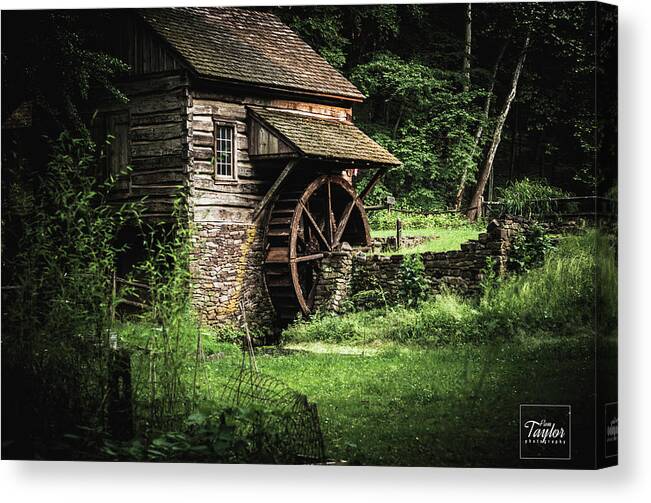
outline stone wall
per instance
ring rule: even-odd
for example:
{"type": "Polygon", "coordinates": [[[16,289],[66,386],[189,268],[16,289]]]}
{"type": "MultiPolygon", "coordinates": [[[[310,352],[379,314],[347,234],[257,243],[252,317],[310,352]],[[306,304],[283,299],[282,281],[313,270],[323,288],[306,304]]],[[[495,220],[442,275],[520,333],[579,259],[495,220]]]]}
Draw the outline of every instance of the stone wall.
{"type": "MultiPolygon", "coordinates": [[[[194,281],[193,302],[203,322],[212,326],[227,322],[242,325],[242,320],[239,303],[243,299],[249,325],[267,332],[274,326],[275,314],[264,284],[263,261],[263,232],[260,227],[249,224],[206,222],[198,222],[194,233],[192,269],[194,281]]],[[[527,225],[523,222],[507,219],[500,221],[493,221],[479,237],[461,245],[461,250],[436,253],[427,252],[420,254],[424,267],[424,274],[433,292],[438,292],[445,287],[463,294],[471,295],[478,294],[488,258],[492,258],[499,273],[505,272],[511,239],[527,225]]],[[[357,292],[381,288],[388,299],[396,297],[401,289],[401,269],[406,255],[387,255],[366,254],[344,246],[342,250],[330,254],[322,260],[320,281],[316,288],[315,309],[328,312],[339,312],[348,298],[357,292]]]]}
{"type": "Polygon", "coordinates": [[[315,297],[315,306],[322,311],[327,312],[340,312],[343,303],[349,296],[352,283],[353,263],[353,254],[351,249],[341,251],[332,253],[321,261],[321,271],[320,280],[317,286],[315,297]]]}
{"type": "MultiPolygon", "coordinates": [[[[479,235],[478,239],[463,243],[460,250],[436,253],[428,252],[419,254],[424,266],[424,275],[433,293],[439,292],[444,288],[466,295],[479,295],[489,257],[500,275],[506,271],[512,239],[518,232],[522,232],[527,225],[525,221],[509,218],[499,221],[495,220],[488,225],[486,232],[479,235]]],[[[401,270],[406,255],[368,255],[364,253],[352,251],[342,251],[332,255],[324,260],[324,273],[317,290],[316,304],[318,309],[335,312],[339,311],[345,298],[360,291],[382,289],[387,299],[396,299],[401,289],[401,270]]]]}
{"type": "Polygon", "coordinates": [[[263,271],[263,233],[259,227],[249,224],[202,222],[195,223],[196,229],[193,239],[193,250],[192,271],[194,283],[192,295],[193,303],[203,322],[212,326],[227,321],[241,324],[242,320],[239,303],[243,298],[248,324],[254,328],[268,329],[272,325],[275,315],[264,284],[263,271]]]}

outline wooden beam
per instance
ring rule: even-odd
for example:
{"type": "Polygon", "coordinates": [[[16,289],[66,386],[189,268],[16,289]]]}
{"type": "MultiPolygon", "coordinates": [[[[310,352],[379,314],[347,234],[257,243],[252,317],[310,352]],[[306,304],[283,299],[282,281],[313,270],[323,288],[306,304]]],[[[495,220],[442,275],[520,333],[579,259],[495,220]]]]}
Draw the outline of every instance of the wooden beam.
{"type": "Polygon", "coordinates": [[[384,173],[385,168],[379,168],[375,173],[371,179],[366,186],[358,196],[362,201],[369,194],[384,173]]]}
{"type": "Polygon", "coordinates": [[[294,170],[299,161],[298,159],[291,159],[267,192],[254,211],[253,220],[255,222],[271,201],[277,194],[280,187],[289,174],[294,170]]]}
{"type": "Polygon", "coordinates": [[[292,261],[297,263],[321,259],[321,258],[325,257],[323,253],[316,253],[318,254],[313,254],[295,257],[292,261]]]}
{"type": "Polygon", "coordinates": [[[330,252],[331,248],[330,243],[329,243],[323,234],[315,220],[303,202],[301,201],[300,203],[311,227],[316,231],[317,236],[330,252]]]}
{"type": "Polygon", "coordinates": [[[333,242],[333,247],[337,246],[342,237],[351,215],[352,211],[356,204],[358,197],[349,201],[343,212],[341,220],[336,230],[333,242]]]}

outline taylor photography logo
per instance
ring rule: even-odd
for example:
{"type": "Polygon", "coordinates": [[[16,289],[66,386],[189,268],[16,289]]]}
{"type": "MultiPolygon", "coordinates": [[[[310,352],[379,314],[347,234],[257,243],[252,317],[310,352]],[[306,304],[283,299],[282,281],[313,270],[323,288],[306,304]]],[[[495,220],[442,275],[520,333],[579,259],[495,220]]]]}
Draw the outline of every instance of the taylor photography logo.
{"type": "Polygon", "coordinates": [[[571,406],[567,405],[535,404],[520,404],[520,459],[570,460],[571,456],[571,406]]]}
{"type": "Polygon", "coordinates": [[[617,456],[618,452],[618,406],[617,402],[605,403],[605,457],[608,458],[617,456]]]}

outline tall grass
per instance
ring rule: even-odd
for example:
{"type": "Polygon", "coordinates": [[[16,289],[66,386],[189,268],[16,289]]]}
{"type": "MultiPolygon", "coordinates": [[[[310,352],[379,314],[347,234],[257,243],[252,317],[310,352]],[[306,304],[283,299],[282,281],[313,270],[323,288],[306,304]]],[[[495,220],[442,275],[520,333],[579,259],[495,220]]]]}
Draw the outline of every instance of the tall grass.
{"type": "Polygon", "coordinates": [[[573,323],[584,324],[593,316],[593,310],[595,290],[594,277],[595,270],[596,234],[592,231],[582,236],[565,238],[561,246],[549,254],[542,266],[520,276],[514,276],[503,282],[496,282],[485,290],[480,306],[490,317],[508,323],[504,327],[509,333],[524,328],[561,326],[573,323]]]}
{"type": "Polygon", "coordinates": [[[549,214],[558,209],[553,199],[557,198],[568,197],[570,194],[557,187],[549,185],[543,181],[524,178],[524,179],[513,182],[506,186],[498,189],[498,201],[503,204],[503,211],[507,213],[524,216],[528,218],[538,215],[549,214]]]}
{"type": "Polygon", "coordinates": [[[3,195],[3,286],[10,286],[3,290],[3,307],[2,333],[3,345],[3,424],[14,453],[28,457],[45,445],[52,446],[52,440],[80,425],[96,428],[104,428],[108,396],[112,310],[115,301],[112,278],[120,248],[113,239],[123,226],[139,222],[139,205],[112,206],[109,201],[116,179],[99,181],[95,145],[86,138],[73,138],[64,132],[52,145],[47,166],[7,165],[8,192],[3,195]]]}

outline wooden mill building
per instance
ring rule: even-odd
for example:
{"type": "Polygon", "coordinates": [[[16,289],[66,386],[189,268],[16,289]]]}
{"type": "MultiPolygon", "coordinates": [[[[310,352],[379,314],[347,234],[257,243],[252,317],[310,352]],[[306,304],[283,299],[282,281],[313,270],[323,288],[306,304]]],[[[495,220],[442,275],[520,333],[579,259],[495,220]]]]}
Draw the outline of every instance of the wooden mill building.
{"type": "Polygon", "coordinates": [[[231,8],[178,8],[116,11],[109,35],[113,53],[131,66],[129,74],[120,80],[119,87],[129,96],[129,103],[104,102],[97,117],[105,133],[115,136],[109,156],[110,167],[117,172],[126,164],[133,170],[121,179],[118,197],[127,200],[147,196],[147,211],[151,217],[167,218],[182,186],[189,195],[189,217],[194,228],[193,301],[204,322],[215,323],[240,318],[240,301],[244,302],[248,320],[264,327],[312,312],[322,259],[345,244],[370,245],[369,227],[362,200],[385,169],[400,162],[356,127],[352,121],[352,106],[365,98],[361,92],[271,13],[231,8]],[[358,195],[348,175],[354,169],[375,169],[371,183],[358,195]]]}

